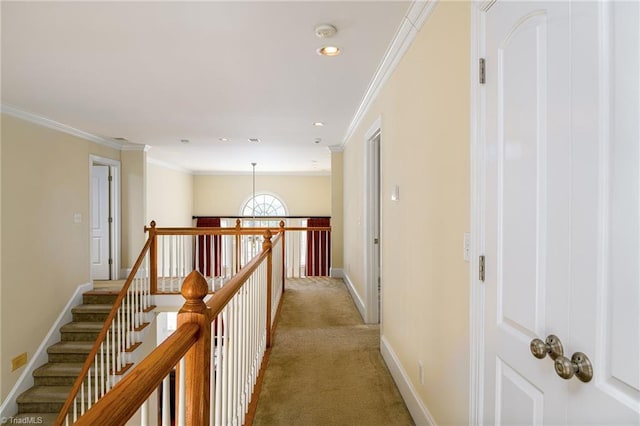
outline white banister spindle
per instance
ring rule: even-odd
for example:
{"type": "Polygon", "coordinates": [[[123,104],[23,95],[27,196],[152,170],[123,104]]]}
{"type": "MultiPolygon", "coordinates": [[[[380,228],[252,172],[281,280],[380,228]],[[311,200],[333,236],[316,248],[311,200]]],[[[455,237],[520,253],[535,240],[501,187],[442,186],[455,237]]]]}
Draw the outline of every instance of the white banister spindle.
{"type": "Polygon", "coordinates": [[[185,359],[181,358],[179,365],[179,370],[178,379],[176,382],[178,399],[177,404],[177,422],[178,426],[185,426],[186,422],[186,409],[184,401],[185,401],[185,390],[186,386],[185,377],[185,359]]]}
{"type": "Polygon", "coordinates": [[[162,416],[161,421],[162,426],[171,426],[171,415],[170,411],[171,401],[170,374],[163,380],[162,387],[162,400],[161,404],[162,408],[161,414],[162,416]]]}

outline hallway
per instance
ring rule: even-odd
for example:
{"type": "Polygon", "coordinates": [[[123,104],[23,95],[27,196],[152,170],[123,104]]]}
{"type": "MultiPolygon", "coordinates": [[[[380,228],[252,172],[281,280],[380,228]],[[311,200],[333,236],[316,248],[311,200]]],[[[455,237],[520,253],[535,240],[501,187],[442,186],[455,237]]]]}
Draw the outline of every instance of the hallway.
{"type": "Polygon", "coordinates": [[[379,351],[379,325],[364,325],[342,280],[329,278],[288,279],[276,333],[253,423],[256,425],[412,425],[413,421],[384,363],[379,351]]]}

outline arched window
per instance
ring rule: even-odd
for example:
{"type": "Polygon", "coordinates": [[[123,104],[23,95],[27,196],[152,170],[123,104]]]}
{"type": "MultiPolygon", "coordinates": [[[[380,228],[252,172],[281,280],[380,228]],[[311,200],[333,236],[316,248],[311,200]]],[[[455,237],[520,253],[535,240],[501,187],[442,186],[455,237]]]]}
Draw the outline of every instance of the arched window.
{"type": "Polygon", "coordinates": [[[261,217],[267,216],[276,217],[284,217],[287,213],[284,205],[280,199],[270,194],[258,194],[253,197],[251,197],[245,204],[242,210],[242,215],[248,217],[254,217],[252,216],[261,217]]]}

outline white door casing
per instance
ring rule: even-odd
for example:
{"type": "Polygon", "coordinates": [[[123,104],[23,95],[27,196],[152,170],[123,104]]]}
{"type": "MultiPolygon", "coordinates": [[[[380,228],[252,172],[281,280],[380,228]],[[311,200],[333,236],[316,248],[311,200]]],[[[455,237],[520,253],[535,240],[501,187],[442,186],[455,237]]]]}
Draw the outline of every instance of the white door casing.
{"type": "Polygon", "coordinates": [[[482,299],[475,301],[484,313],[477,343],[483,352],[478,421],[488,424],[640,424],[640,206],[639,144],[640,108],[640,6],[636,3],[553,2],[549,3],[498,2],[485,9],[479,30],[480,52],[486,59],[486,83],[482,89],[479,117],[487,117],[478,125],[483,176],[477,176],[480,194],[480,251],[486,255],[486,274],[482,299]],[[585,352],[594,365],[594,380],[585,384],[574,377],[567,381],[557,376],[551,359],[538,360],[529,353],[529,342],[536,337],[543,339],[551,333],[561,338],[567,358],[577,351],[585,352]]]}
{"type": "Polygon", "coordinates": [[[381,297],[381,250],[380,219],[381,213],[380,190],[381,181],[380,170],[380,153],[381,135],[380,118],[378,118],[368,131],[365,138],[365,245],[365,323],[379,323],[381,319],[380,305],[381,297]]]}
{"type": "Polygon", "coordinates": [[[110,167],[103,165],[93,165],[91,176],[91,219],[90,223],[91,229],[91,257],[92,279],[110,279],[111,272],[110,263],[110,197],[110,167]]]}

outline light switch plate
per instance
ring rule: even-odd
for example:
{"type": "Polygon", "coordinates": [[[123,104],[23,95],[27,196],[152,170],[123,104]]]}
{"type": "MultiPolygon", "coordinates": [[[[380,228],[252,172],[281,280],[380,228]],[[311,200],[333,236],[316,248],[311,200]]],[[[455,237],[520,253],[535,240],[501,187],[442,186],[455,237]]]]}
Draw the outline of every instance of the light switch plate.
{"type": "Polygon", "coordinates": [[[466,262],[470,262],[470,233],[466,232],[465,231],[463,238],[463,257],[466,262]]]}

